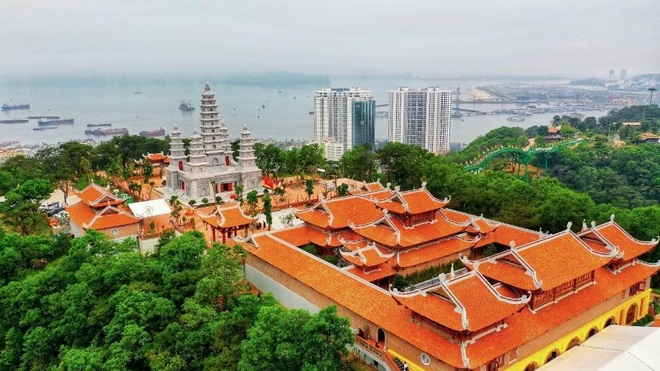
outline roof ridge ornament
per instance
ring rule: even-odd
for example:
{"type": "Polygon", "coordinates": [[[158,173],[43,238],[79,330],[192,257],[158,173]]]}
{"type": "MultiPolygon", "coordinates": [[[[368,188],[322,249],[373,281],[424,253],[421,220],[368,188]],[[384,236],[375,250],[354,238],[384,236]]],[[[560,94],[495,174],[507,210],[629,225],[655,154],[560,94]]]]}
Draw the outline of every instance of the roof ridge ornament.
{"type": "Polygon", "coordinates": [[[613,222],[615,218],[615,214],[614,213],[610,215],[610,222],[613,222]]]}
{"type": "Polygon", "coordinates": [[[572,221],[569,221],[567,224],[566,231],[570,231],[572,226],[572,221]]]}

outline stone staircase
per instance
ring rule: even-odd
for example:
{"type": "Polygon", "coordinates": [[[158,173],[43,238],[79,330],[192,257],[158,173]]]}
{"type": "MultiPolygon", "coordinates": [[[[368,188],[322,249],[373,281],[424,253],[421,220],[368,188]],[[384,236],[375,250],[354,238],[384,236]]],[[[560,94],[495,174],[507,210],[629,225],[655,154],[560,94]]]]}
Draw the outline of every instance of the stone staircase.
{"type": "Polygon", "coordinates": [[[397,357],[393,357],[393,360],[396,365],[398,368],[398,370],[402,371],[404,369],[404,365],[402,361],[397,357]]]}

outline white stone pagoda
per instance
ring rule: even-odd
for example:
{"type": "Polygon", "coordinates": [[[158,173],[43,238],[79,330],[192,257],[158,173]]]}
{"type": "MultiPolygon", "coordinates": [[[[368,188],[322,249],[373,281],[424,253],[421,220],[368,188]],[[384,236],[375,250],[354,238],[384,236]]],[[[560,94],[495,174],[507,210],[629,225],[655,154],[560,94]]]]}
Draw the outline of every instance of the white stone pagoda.
{"type": "Polygon", "coordinates": [[[190,151],[187,159],[181,134],[176,125],[171,133],[170,163],[167,169],[166,185],[164,189],[165,193],[176,195],[183,199],[194,199],[198,201],[206,197],[212,202],[217,195],[227,199],[237,186],[242,184],[245,193],[255,190],[261,191],[261,170],[257,167],[250,133],[245,125],[240,135],[240,146],[238,160],[234,160],[227,128],[219,117],[218,105],[207,81],[201,100],[200,125],[199,130],[195,130],[191,138],[190,151]]]}

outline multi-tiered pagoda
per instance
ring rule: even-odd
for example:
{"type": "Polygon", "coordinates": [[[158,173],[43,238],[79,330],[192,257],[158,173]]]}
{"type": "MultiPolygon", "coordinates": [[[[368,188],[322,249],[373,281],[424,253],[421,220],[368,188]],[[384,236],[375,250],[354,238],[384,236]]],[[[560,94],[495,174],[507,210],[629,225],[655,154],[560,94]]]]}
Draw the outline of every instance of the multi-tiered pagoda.
{"type": "Polygon", "coordinates": [[[200,124],[199,130],[195,130],[191,140],[188,157],[186,155],[181,133],[176,126],[171,133],[170,163],[167,169],[166,191],[185,199],[194,199],[199,200],[205,198],[213,199],[215,196],[232,193],[237,185],[243,186],[246,193],[252,190],[260,190],[261,180],[261,170],[257,167],[250,133],[245,126],[241,132],[239,156],[234,160],[227,128],[220,118],[217,101],[207,82],[201,99],[200,124]]]}

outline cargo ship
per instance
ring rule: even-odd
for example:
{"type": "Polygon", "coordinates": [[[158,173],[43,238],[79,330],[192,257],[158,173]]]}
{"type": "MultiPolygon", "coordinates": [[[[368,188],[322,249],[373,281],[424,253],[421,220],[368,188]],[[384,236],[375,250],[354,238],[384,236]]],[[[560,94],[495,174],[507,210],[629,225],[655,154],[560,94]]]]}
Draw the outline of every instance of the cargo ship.
{"type": "Polygon", "coordinates": [[[30,121],[27,119],[10,119],[6,120],[0,120],[0,124],[16,124],[23,123],[27,123],[30,121]]]}
{"type": "Polygon", "coordinates": [[[88,122],[87,127],[109,127],[113,125],[110,123],[89,123],[88,122]]]}
{"type": "Polygon", "coordinates": [[[193,105],[188,101],[182,100],[178,108],[183,111],[191,111],[195,109],[193,105]]]}
{"type": "Polygon", "coordinates": [[[28,104],[5,104],[1,107],[2,111],[15,110],[22,110],[26,109],[28,110],[30,109],[30,105],[28,104]]]}
{"type": "Polygon", "coordinates": [[[51,129],[58,129],[58,126],[51,125],[49,126],[41,126],[33,128],[34,131],[39,131],[51,129]]]}
{"type": "Polygon", "coordinates": [[[85,134],[88,135],[97,135],[101,136],[114,135],[127,135],[128,133],[128,129],[126,128],[114,128],[102,129],[98,128],[100,129],[89,129],[85,130],[85,134]]]}
{"type": "Polygon", "coordinates": [[[60,119],[60,116],[46,116],[43,115],[39,116],[28,116],[28,119],[60,119]]]}
{"type": "Polygon", "coordinates": [[[41,119],[38,121],[38,125],[43,126],[53,125],[57,125],[74,124],[74,119],[41,119]]]}
{"type": "Polygon", "coordinates": [[[165,130],[162,128],[161,128],[157,130],[147,131],[143,131],[139,132],[139,135],[142,137],[148,138],[155,137],[161,137],[165,136],[165,130]]]}

